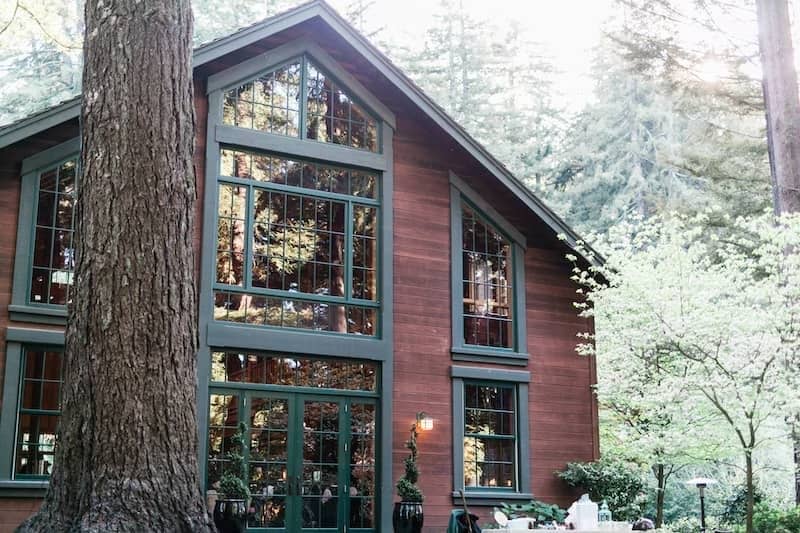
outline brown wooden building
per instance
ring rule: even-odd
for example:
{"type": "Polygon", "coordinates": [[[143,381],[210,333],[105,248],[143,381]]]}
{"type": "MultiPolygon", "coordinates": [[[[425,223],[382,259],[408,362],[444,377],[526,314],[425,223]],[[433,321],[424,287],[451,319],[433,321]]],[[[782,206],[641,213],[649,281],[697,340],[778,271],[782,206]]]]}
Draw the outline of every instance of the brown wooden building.
{"type": "MultiPolygon", "coordinates": [[[[595,379],[594,361],[575,354],[576,334],[594,327],[576,314],[567,253],[577,238],[571,230],[385,57],[322,1],[314,1],[196,49],[194,56],[198,175],[197,285],[200,296],[199,407],[200,455],[207,489],[211,489],[225,466],[226,448],[239,421],[247,425],[246,454],[253,499],[252,530],[391,531],[391,508],[406,451],[403,445],[417,412],[425,411],[434,427],[420,436],[421,487],[425,495],[426,530],[442,532],[463,488],[471,505],[488,521],[487,505],[532,498],[566,505],[574,496],[553,474],[568,461],[598,458],[597,412],[591,389],[595,379]]],[[[66,303],[72,298],[72,209],[78,175],[80,101],[75,99],[0,129],[0,374],[3,378],[0,411],[0,531],[10,530],[35,509],[48,482],[58,415],[66,303]]]]}

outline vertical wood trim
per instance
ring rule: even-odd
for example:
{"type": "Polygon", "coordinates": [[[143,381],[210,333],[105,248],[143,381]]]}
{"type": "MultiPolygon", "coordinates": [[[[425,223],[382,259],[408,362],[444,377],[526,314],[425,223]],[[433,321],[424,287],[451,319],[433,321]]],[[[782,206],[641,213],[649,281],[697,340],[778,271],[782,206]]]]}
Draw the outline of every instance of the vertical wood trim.
{"type": "Polygon", "coordinates": [[[16,440],[15,436],[18,417],[18,398],[21,375],[22,347],[20,343],[10,342],[6,346],[5,372],[3,384],[2,407],[0,411],[0,442],[9,443],[9,446],[0,447],[0,480],[11,480],[16,449],[16,440]]]}
{"type": "Polygon", "coordinates": [[[516,352],[530,353],[527,339],[527,310],[526,295],[527,289],[525,277],[525,249],[518,243],[512,243],[513,251],[513,280],[514,288],[512,293],[514,300],[512,324],[514,337],[515,340],[514,345],[516,352]]]}
{"type": "Polygon", "coordinates": [[[451,238],[450,247],[451,281],[451,328],[452,332],[451,347],[464,346],[464,325],[462,292],[463,274],[463,262],[461,256],[461,245],[463,238],[462,233],[463,229],[461,211],[461,193],[455,186],[450,185],[450,234],[451,238]]]}
{"type": "Polygon", "coordinates": [[[452,433],[453,443],[453,491],[465,490],[464,481],[463,433],[464,429],[464,384],[463,379],[455,377],[452,380],[452,425],[453,429],[452,433]]]}
{"type": "Polygon", "coordinates": [[[219,160],[219,145],[215,139],[215,125],[222,122],[222,93],[214,92],[208,95],[206,153],[202,226],[201,235],[200,266],[200,285],[198,311],[198,331],[199,337],[197,360],[198,398],[197,417],[199,472],[199,478],[205,491],[207,463],[209,394],[209,385],[211,369],[211,353],[206,334],[208,326],[213,320],[214,300],[212,287],[214,279],[216,234],[215,228],[217,211],[218,185],[217,181],[219,160]]]}
{"type": "Polygon", "coordinates": [[[518,420],[518,450],[519,455],[518,459],[519,463],[518,469],[518,484],[517,491],[524,493],[531,493],[531,482],[532,474],[530,456],[530,444],[531,438],[529,424],[529,398],[528,389],[529,385],[526,383],[519,383],[516,387],[518,420]]]}

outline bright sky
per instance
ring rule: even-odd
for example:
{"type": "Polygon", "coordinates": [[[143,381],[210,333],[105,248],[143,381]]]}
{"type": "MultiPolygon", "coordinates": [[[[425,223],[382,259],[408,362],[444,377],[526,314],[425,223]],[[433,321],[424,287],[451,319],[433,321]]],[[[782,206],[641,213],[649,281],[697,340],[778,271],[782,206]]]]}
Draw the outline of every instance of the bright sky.
{"type": "MultiPolygon", "coordinates": [[[[560,103],[584,104],[591,96],[592,88],[589,78],[593,47],[600,41],[602,22],[614,13],[612,0],[462,0],[464,8],[476,19],[491,21],[500,25],[511,20],[522,21],[530,39],[540,42],[545,46],[561,72],[556,82],[556,93],[564,100],[560,103]]],[[[434,21],[433,16],[438,2],[431,0],[375,0],[375,4],[370,7],[370,18],[375,27],[384,27],[389,42],[422,42],[423,34],[434,21]]],[[[347,0],[333,0],[332,5],[344,12],[347,0]]]]}

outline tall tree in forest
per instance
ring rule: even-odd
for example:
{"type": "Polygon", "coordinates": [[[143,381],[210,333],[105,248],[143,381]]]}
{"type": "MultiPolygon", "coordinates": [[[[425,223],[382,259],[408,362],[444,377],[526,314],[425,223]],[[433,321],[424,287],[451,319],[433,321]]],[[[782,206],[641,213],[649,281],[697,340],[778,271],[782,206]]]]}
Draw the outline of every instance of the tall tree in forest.
{"type": "Polygon", "coordinates": [[[199,482],[197,459],[196,391],[197,318],[194,279],[193,229],[196,192],[193,165],[194,121],[191,61],[192,19],[189,0],[87,0],[85,8],[85,35],[83,84],[81,178],[77,195],[75,295],[68,313],[61,420],[53,472],[47,494],[39,512],[18,528],[24,532],[212,531],[199,482]]]}
{"type": "MultiPolygon", "coordinates": [[[[797,74],[795,69],[788,4],[787,0],[757,0],[759,28],[759,44],[763,73],[762,85],[766,110],[767,135],[773,191],[774,207],[776,214],[800,212],[800,105],[797,74]]],[[[791,420],[795,468],[795,503],[800,505],[800,414],[791,420]]]]}

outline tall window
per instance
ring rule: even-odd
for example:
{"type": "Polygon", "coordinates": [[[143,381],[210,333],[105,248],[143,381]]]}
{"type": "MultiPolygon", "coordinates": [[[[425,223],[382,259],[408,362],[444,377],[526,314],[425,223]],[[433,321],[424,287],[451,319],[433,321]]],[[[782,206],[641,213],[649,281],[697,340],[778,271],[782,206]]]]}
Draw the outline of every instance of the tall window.
{"type": "Polygon", "coordinates": [[[223,103],[223,124],[341,145],[373,152],[379,152],[379,130],[377,120],[335,80],[305,55],[288,62],[282,66],[253,80],[225,92],[223,103]]]}
{"type": "Polygon", "coordinates": [[[463,454],[464,484],[466,488],[499,488],[517,490],[516,466],[517,462],[517,444],[518,428],[516,412],[516,397],[515,386],[464,382],[464,419],[463,454]]]}
{"type": "Polygon", "coordinates": [[[363,335],[376,335],[378,304],[378,259],[379,181],[377,173],[287,158],[273,154],[223,148],[221,152],[218,197],[216,276],[215,285],[215,320],[363,335]]]}
{"type": "Polygon", "coordinates": [[[22,375],[16,436],[14,470],[14,477],[18,479],[48,477],[51,473],[53,463],[57,424],[60,416],[62,383],[62,352],[30,348],[25,348],[23,354],[22,375]]]}
{"type": "Polygon", "coordinates": [[[468,204],[462,204],[462,237],[463,293],[463,331],[465,344],[506,348],[513,348],[513,309],[512,305],[513,291],[513,260],[511,243],[498,231],[482,218],[468,204]]]}
{"type": "Polygon", "coordinates": [[[73,245],[73,214],[77,161],[77,156],[42,171],[38,174],[35,216],[35,229],[32,250],[32,267],[30,275],[29,303],[38,304],[64,305],[68,303],[73,274],[75,257],[73,245]]]}

